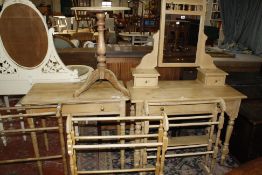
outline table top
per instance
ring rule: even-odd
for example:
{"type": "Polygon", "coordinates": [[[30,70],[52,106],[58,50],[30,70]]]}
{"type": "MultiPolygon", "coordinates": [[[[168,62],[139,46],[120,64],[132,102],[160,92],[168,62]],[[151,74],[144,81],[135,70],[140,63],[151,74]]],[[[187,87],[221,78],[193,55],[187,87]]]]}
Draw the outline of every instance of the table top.
{"type": "Polygon", "coordinates": [[[30,90],[23,98],[20,102],[23,105],[37,105],[56,104],[63,103],[61,104],[81,103],[90,102],[109,101],[113,101],[128,100],[128,98],[124,96],[121,92],[112,87],[110,83],[106,81],[97,82],[91,86],[91,88],[84,92],[78,97],[73,97],[73,94],[76,89],[80,88],[83,83],[40,83],[34,84],[30,90]]]}
{"type": "Polygon", "coordinates": [[[159,88],[133,88],[133,81],[129,81],[127,84],[127,87],[130,92],[131,96],[131,103],[143,102],[144,100],[157,101],[162,101],[185,100],[205,100],[217,98],[222,98],[226,100],[242,99],[247,97],[231,87],[227,85],[223,86],[206,86],[198,80],[182,80],[178,81],[158,81],[159,88]]]}
{"type": "Polygon", "coordinates": [[[98,12],[105,11],[117,11],[126,10],[130,10],[130,8],[126,7],[104,7],[98,6],[96,7],[72,7],[71,10],[75,10],[88,11],[98,12]]]}

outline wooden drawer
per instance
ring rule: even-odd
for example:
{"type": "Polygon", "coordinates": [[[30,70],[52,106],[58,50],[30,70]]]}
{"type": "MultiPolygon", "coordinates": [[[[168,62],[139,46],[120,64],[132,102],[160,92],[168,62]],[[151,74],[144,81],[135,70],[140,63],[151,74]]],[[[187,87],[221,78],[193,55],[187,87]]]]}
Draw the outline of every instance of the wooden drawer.
{"type": "Polygon", "coordinates": [[[158,83],[158,77],[135,77],[134,80],[134,87],[157,87],[158,83]]]}
{"type": "Polygon", "coordinates": [[[225,85],[225,81],[227,75],[229,75],[221,70],[217,69],[198,69],[197,78],[200,81],[206,85],[211,86],[221,86],[225,85]]]}
{"type": "Polygon", "coordinates": [[[64,114],[77,113],[86,113],[91,115],[108,114],[120,114],[120,102],[116,102],[114,103],[96,103],[80,104],[64,105],[62,109],[62,113],[64,114]]]}
{"type": "Polygon", "coordinates": [[[216,76],[212,77],[206,77],[205,83],[206,85],[221,86],[225,84],[225,77],[221,76],[216,76]]]}
{"type": "Polygon", "coordinates": [[[215,106],[214,106],[215,104],[193,104],[191,105],[175,105],[169,106],[165,105],[161,106],[162,105],[156,106],[149,106],[149,110],[151,115],[160,115],[163,110],[167,115],[176,115],[185,114],[183,115],[190,114],[196,114],[211,113],[215,106]]]}

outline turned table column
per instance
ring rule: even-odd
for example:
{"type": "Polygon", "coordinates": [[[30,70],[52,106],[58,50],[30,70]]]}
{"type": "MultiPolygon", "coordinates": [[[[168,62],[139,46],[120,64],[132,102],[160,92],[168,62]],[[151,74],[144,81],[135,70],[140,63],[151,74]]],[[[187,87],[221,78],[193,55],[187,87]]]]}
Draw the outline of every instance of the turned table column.
{"type": "Polygon", "coordinates": [[[97,69],[93,71],[91,75],[90,75],[82,86],[74,92],[74,97],[77,97],[83,92],[90,88],[90,86],[98,80],[106,80],[110,82],[114,88],[115,88],[123,93],[124,95],[129,96],[129,92],[128,91],[123,85],[119,83],[116,77],[112,71],[107,69],[106,66],[106,51],[104,35],[105,25],[105,11],[125,10],[129,10],[129,8],[125,7],[72,7],[74,8],[70,8],[76,12],[74,13],[78,13],[76,11],[78,10],[83,11],[87,11],[96,12],[96,16],[98,20],[97,23],[98,29],[98,33],[97,54],[97,60],[98,64],[97,65],[97,69]]]}

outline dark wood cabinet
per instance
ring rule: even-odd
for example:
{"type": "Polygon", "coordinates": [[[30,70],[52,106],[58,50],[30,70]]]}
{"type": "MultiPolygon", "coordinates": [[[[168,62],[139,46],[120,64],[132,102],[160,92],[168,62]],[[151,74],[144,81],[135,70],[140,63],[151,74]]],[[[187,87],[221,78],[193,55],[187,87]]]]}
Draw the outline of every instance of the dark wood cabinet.
{"type": "Polygon", "coordinates": [[[239,117],[237,118],[231,139],[230,148],[230,152],[241,162],[245,162],[256,158],[262,156],[262,105],[262,101],[261,100],[259,101],[244,101],[241,106],[240,109],[239,117]]]}

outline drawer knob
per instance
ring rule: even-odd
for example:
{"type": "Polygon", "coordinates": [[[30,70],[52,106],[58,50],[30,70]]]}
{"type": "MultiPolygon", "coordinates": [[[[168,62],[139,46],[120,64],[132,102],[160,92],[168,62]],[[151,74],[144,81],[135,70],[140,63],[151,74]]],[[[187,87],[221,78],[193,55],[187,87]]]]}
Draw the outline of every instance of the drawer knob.
{"type": "Polygon", "coordinates": [[[103,111],[104,111],[104,106],[102,104],[100,110],[103,111]]]}
{"type": "Polygon", "coordinates": [[[164,107],[162,107],[161,106],[160,111],[164,111],[164,107]]]}

